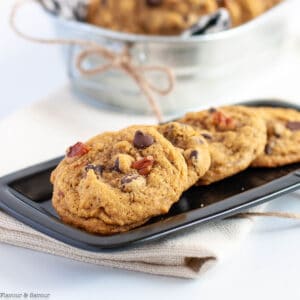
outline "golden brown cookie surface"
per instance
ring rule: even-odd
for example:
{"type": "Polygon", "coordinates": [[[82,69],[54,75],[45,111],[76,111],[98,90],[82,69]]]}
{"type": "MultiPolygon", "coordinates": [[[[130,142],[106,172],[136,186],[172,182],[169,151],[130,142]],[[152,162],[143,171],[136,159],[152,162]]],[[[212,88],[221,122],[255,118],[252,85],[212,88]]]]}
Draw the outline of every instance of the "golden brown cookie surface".
{"type": "Polygon", "coordinates": [[[259,156],[252,164],[252,166],[259,167],[275,167],[293,163],[300,162],[300,112],[291,109],[263,107],[253,109],[262,116],[266,123],[267,128],[268,138],[264,153],[259,156]]]}
{"type": "Polygon", "coordinates": [[[142,34],[167,35],[178,35],[188,28],[195,24],[202,16],[213,13],[220,7],[226,8],[231,15],[233,27],[239,25],[253,19],[280,2],[282,0],[184,0],[121,0],[89,0],[88,13],[87,21],[92,24],[118,31],[142,34]]]}
{"type": "Polygon", "coordinates": [[[107,235],[124,232],[128,231],[141,225],[147,222],[148,218],[139,222],[121,226],[112,224],[108,224],[98,218],[94,217],[88,218],[84,218],[72,213],[67,209],[62,196],[56,199],[55,209],[63,221],[64,222],[78,228],[80,228],[89,232],[99,234],[107,235]]]}
{"type": "Polygon", "coordinates": [[[254,112],[244,107],[238,106],[228,106],[209,110],[186,114],[179,122],[185,123],[197,128],[206,139],[208,143],[211,157],[211,166],[207,173],[198,182],[198,184],[205,185],[209,184],[235,174],[247,168],[257,156],[263,152],[266,142],[266,127],[262,118],[257,117],[254,112]]]}
{"type": "Polygon", "coordinates": [[[226,8],[229,12],[231,16],[232,20],[233,26],[237,26],[244,23],[249,21],[257,17],[283,0],[220,0],[219,3],[220,6],[226,8]]]}
{"type": "Polygon", "coordinates": [[[52,175],[52,182],[54,186],[53,205],[64,220],[93,232],[107,234],[119,231],[124,231],[143,223],[153,216],[166,213],[172,204],[178,200],[187,183],[187,166],[181,153],[152,126],[132,126],[117,132],[110,132],[101,134],[84,143],[77,143],[68,150],[66,158],[61,162],[52,175]],[[98,225],[94,228],[89,224],[96,224],[99,219],[98,225]]]}
{"type": "Polygon", "coordinates": [[[200,16],[214,12],[218,8],[216,0],[190,0],[186,1],[178,0],[109,0],[103,1],[95,0],[91,0],[89,5],[88,22],[100,26],[120,31],[145,34],[168,35],[180,34],[182,31],[196,23],[200,16]]]}

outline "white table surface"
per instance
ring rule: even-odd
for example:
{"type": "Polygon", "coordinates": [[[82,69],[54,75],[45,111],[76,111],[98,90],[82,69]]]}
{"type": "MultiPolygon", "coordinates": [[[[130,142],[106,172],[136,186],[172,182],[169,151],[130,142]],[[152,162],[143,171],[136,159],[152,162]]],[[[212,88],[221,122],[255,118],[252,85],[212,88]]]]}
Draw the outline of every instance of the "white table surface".
{"type": "MultiPolygon", "coordinates": [[[[199,280],[186,280],[156,276],[106,268],[87,264],[7,245],[0,244],[0,298],[2,293],[51,293],[50,299],[165,299],[172,297],[172,299],[264,299],[300,299],[299,283],[300,265],[300,226],[299,222],[275,219],[257,220],[253,230],[247,239],[235,253],[199,280]]],[[[14,36],[7,25],[10,1],[0,0],[0,77],[1,87],[0,106],[0,120],[12,112],[48,94],[66,82],[67,79],[60,51],[57,47],[47,47],[31,44],[21,40],[14,36]]],[[[39,11],[26,11],[27,15],[20,18],[26,28],[37,34],[52,34],[51,21],[40,17],[39,11]]],[[[270,204],[269,209],[274,210],[300,211],[300,194],[292,194],[274,201],[270,204]]]]}

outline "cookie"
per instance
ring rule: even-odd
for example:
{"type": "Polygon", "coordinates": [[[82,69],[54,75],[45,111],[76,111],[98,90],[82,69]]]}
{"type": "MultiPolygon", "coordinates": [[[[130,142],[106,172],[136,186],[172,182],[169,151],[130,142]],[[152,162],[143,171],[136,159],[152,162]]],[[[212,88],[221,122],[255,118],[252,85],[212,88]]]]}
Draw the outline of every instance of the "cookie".
{"type": "Polygon", "coordinates": [[[206,142],[205,138],[190,126],[186,124],[182,124],[177,122],[171,122],[158,126],[158,131],[166,138],[175,146],[180,149],[188,167],[188,177],[187,188],[195,184],[209,169],[211,160],[207,142],[206,142]]]}
{"type": "Polygon", "coordinates": [[[264,151],[251,165],[255,167],[274,167],[281,166],[292,163],[300,162],[300,112],[292,109],[278,108],[263,107],[261,108],[255,108],[254,111],[262,117],[266,122],[268,138],[264,151]]]}
{"type": "Polygon", "coordinates": [[[192,0],[188,1],[176,0],[111,0],[102,1],[96,0],[90,0],[87,20],[89,23],[114,30],[142,34],[165,35],[174,35],[179,34],[197,22],[199,17],[216,11],[218,7],[216,0],[192,0]]]}
{"type": "Polygon", "coordinates": [[[218,7],[216,1],[217,0],[195,0],[191,1],[173,0],[148,0],[144,1],[141,1],[141,7],[139,13],[139,24],[143,31],[148,34],[171,35],[181,34],[186,29],[197,23],[200,17],[212,13],[216,11],[218,7]]]}
{"type": "Polygon", "coordinates": [[[68,149],[66,156],[54,171],[51,178],[54,188],[52,203],[58,213],[64,221],[94,233],[109,234],[128,230],[144,223],[151,217],[162,214],[167,213],[173,203],[177,201],[187,185],[187,165],[180,151],[175,147],[152,126],[132,126],[120,131],[103,133],[91,139],[85,143],[77,143],[68,149]]]}
{"type": "Polygon", "coordinates": [[[235,1],[237,0],[222,0],[224,1],[220,1],[219,4],[220,6],[227,9],[230,15],[232,24],[233,26],[237,26],[243,23],[243,14],[242,7],[235,1]]]}
{"type": "Polygon", "coordinates": [[[222,7],[227,9],[231,16],[233,26],[237,26],[258,16],[280,2],[282,0],[190,0],[186,1],[178,0],[106,0],[102,1],[96,0],[89,0],[87,22],[103,27],[114,30],[142,34],[165,35],[177,35],[196,24],[202,16],[216,12],[217,9],[222,7]]]}
{"type": "Polygon", "coordinates": [[[220,0],[219,3],[220,6],[226,8],[229,12],[231,16],[232,20],[233,26],[237,26],[249,21],[257,17],[283,0],[262,0],[264,1],[258,0],[220,0]]]}
{"type": "Polygon", "coordinates": [[[204,176],[196,183],[200,185],[207,185],[235,174],[247,168],[257,156],[263,152],[266,142],[266,129],[265,122],[253,112],[247,108],[239,106],[229,106],[186,114],[183,118],[179,119],[178,122],[188,124],[199,130],[203,137],[208,141],[211,158],[211,164],[210,168],[204,176]]]}
{"type": "Polygon", "coordinates": [[[124,225],[120,226],[118,225],[108,224],[96,217],[84,218],[70,212],[66,206],[64,199],[64,194],[60,193],[56,200],[55,209],[58,214],[64,223],[66,223],[78,228],[80,228],[92,233],[107,235],[124,232],[128,231],[141,225],[148,221],[148,219],[141,220],[140,222],[129,224],[131,225],[124,225]]]}

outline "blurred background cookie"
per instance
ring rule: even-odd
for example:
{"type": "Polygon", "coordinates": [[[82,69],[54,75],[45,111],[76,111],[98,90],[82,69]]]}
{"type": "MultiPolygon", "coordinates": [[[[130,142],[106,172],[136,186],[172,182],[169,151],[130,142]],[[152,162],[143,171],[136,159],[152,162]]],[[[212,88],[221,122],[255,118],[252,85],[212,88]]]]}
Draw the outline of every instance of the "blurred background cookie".
{"type": "Polygon", "coordinates": [[[292,109],[264,107],[262,108],[254,108],[255,112],[261,115],[266,122],[268,137],[267,143],[264,151],[252,164],[252,166],[259,167],[275,167],[293,163],[300,162],[300,112],[292,109]]]}
{"type": "Polygon", "coordinates": [[[177,0],[125,0],[121,1],[115,0],[105,0],[101,1],[95,0],[89,0],[88,7],[87,21],[92,24],[118,31],[144,34],[167,35],[174,35],[179,34],[198,23],[201,18],[216,12],[219,8],[223,8],[227,9],[232,19],[233,26],[237,26],[258,16],[276,4],[281,0],[189,0],[185,1],[177,0]]]}

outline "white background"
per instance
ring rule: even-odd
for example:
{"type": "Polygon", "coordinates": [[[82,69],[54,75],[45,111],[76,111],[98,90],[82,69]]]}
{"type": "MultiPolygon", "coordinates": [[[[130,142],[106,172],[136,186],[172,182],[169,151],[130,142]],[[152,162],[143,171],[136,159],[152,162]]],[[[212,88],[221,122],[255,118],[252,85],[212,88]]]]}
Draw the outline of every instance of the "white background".
{"type": "MultiPolygon", "coordinates": [[[[300,273],[300,222],[274,219],[257,221],[252,232],[247,239],[236,252],[203,277],[197,280],[184,280],[111,269],[87,264],[7,245],[0,244],[0,292],[12,293],[33,292],[52,294],[50,299],[165,299],[217,299],[221,298],[240,299],[300,299],[299,277],[300,273]]],[[[0,119],[4,118],[10,113],[46,95],[65,83],[67,79],[60,50],[57,46],[49,47],[33,44],[17,39],[6,24],[9,13],[10,0],[0,0],[0,102],[1,106],[0,119]]],[[[37,34],[52,34],[52,21],[42,16],[39,12],[35,10],[27,13],[27,17],[20,18],[28,30],[37,34]]],[[[268,210],[277,210],[300,211],[300,197],[299,193],[273,201],[269,206],[268,210]]],[[[294,98],[298,85],[300,97],[300,83],[294,77],[294,98]]],[[[291,62],[291,68],[295,74],[295,65],[291,62]]],[[[286,89],[287,94],[291,91],[286,89]]]]}

